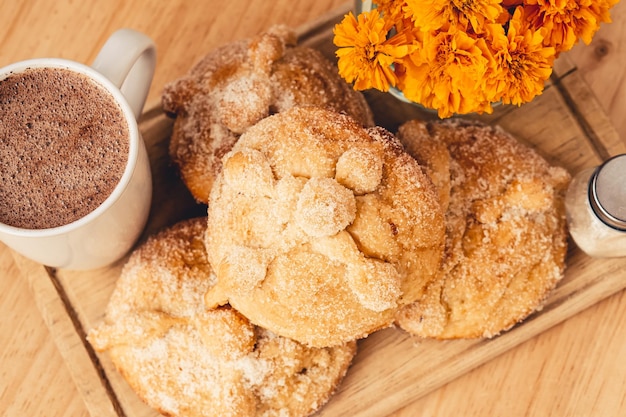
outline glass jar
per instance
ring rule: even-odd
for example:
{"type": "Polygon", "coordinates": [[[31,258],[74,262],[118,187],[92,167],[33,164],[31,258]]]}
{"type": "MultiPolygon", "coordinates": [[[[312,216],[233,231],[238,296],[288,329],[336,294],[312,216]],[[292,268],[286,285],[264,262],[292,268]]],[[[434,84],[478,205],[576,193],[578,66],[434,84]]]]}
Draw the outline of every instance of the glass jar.
{"type": "Polygon", "coordinates": [[[598,167],[585,169],[575,176],[569,186],[565,201],[568,225],[570,234],[580,249],[592,257],[617,257],[626,256],[626,153],[611,158],[598,167]]]}

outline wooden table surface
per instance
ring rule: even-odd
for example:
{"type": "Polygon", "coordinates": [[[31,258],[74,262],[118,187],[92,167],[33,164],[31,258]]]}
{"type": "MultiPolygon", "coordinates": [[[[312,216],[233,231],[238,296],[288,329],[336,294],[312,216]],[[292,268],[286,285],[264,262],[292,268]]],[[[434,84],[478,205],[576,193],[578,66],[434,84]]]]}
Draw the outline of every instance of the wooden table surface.
{"type": "MultiPolygon", "coordinates": [[[[214,47],[229,41],[251,36],[275,23],[299,26],[345,4],[345,0],[198,0],[193,2],[180,0],[103,0],[26,0],[21,2],[0,0],[0,66],[31,57],[54,56],[90,63],[110,33],[121,27],[132,27],[152,37],[157,45],[158,59],[154,82],[148,100],[148,105],[158,102],[164,84],[180,76],[196,61],[214,47]]],[[[540,335],[434,391],[395,413],[393,417],[424,416],[483,416],[490,415],[525,416],[626,416],[626,353],[626,292],[620,292],[540,335]]],[[[89,416],[80,396],[35,304],[27,282],[19,273],[9,249],[0,243],[0,398],[0,416],[89,416]]],[[[614,23],[603,26],[590,46],[578,46],[568,54],[577,65],[620,134],[626,138],[626,4],[617,4],[612,13],[614,23]]]]}

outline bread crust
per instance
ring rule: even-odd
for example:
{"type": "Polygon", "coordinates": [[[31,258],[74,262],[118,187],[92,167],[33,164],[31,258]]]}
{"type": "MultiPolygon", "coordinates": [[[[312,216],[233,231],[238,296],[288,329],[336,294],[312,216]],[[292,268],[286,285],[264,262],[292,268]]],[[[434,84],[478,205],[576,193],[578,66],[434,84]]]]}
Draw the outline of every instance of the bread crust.
{"type": "Polygon", "coordinates": [[[381,128],[365,129],[348,116],[315,107],[291,109],[264,119],[245,133],[224,160],[224,167],[215,184],[209,200],[207,249],[218,280],[205,299],[209,306],[229,302],[256,324],[311,346],[330,346],[363,337],[374,331],[391,325],[398,308],[416,300],[439,268],[443,251],[444,228],[443,215],[434,187],[415,160],[405,153],[393,135],[381,128]]]}
{"type": "Polygon", "coordinates": [[[88,339],[98,351],[108,351],[115,366],[142,400],[164,415],[185,417],[210,416],[256,417],[261,416],[309,416],[326,403],[346,373],[356,350],[356,343],[349,343],[325,349],[310,348],[253,325],[230,305],[208,310],[203,303],[204,293],[216,282],[208,262],[204,242],[207,220],[203,217],[183,221],[172,226],[152,237],[132,254],[124,268],[107,307],[104,322],[89,332],[88,339]]]}
{"type": "Polygon", "coordinates": [[[163,109],[175,119],[169,149],[170,156],[178,168],[184,182],[197,201],[206,203],[216,175],[221,169],[221,159],[231,148],[245,130],[267,116],[295,106],[311,105],[323,107],[348,114],[365,126],[373,126],[373,118],[370,108],[361,93],[354,90],[338,75],[337,70],[319,51],[296,44],[295,34],[287,26],[277,25],[251,39],[233,42],[211,51],[181,78],[165,86],[162,98],[163,109]]]}
{"type": "Polygon", "coordinates": [[[565,169],[551,165],[533,149],[524,145],[503,129],[468,120],[458,119],[425,123],[410,120],[399,128],[398,137],[409,153],[422,163],[439,190],[440,198],[446,212],[446,247],[443,265],[439,278],[431,283],[424,297],[401,311],[396,319],[400,327],[415,335],[442,339],[492,337],[513,326],[541,307],[550,292],[563,277],[567,242],[564,202],[564,195],[570,176],[565,169]]]}

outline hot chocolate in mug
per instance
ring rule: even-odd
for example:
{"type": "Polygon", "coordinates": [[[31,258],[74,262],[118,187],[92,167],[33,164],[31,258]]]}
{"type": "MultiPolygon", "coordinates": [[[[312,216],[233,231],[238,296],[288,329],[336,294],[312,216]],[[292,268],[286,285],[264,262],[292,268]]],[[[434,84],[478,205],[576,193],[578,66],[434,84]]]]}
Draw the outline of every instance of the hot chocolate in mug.
{"type": "Polygon", "coordinates": [[[112,34],[104,45],[91,66],[63,59],[45,58],[17,62],[0,69],[0,240],[15,251],[46,266],[69,269],[92,269],[108,265],[123,257],[137,240],[144,228],[149,214],[152,192],[150,163],[137,123],[149,91],[155,68],[155,45],[149,37],[130,29],[121,29],[112,34]]]}

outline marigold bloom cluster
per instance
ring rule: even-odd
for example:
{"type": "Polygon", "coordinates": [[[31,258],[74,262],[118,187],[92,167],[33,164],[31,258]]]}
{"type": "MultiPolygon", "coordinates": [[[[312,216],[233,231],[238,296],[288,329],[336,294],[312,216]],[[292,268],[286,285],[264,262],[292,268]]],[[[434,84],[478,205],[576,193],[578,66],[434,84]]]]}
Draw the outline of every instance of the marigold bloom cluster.
{"type": "Polygon", "coordinates": [[[392,86],[401,91],[406,99],[436,110],[442,119],[457,114],[492,112],[492,104],[499,103],[521,105],[542,93],[545,82],[551,75],[554,59],[562,52],[569,50],[580,40],[588,44],[602,22],[610,22],[610,10],[619,0],[374,0],[376,7],[355,17],[351,12],[334,28],[334,43],[337,47],[339,74],[357,90],[376,89],[387,92],[392,86]]]}

